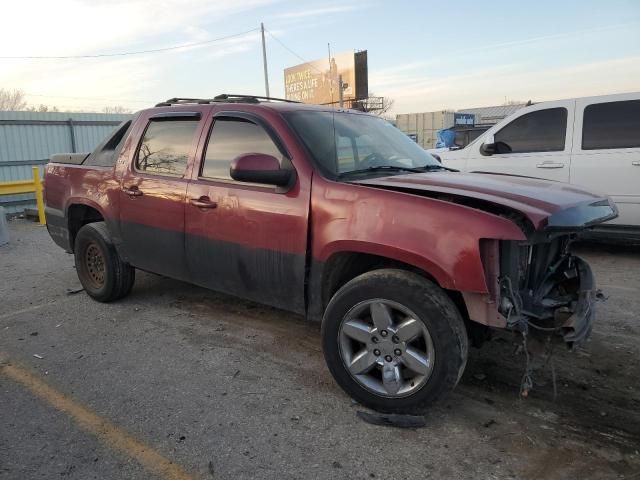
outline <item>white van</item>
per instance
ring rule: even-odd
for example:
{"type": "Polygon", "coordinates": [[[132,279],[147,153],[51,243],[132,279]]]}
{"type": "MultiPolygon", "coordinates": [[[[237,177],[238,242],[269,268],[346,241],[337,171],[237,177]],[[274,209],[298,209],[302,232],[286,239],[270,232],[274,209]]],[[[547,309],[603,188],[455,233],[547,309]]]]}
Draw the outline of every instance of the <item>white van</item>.
{"type": "Polygon", "coordinates": [[[600,228],[609,235],[619,238],[640,238],[640,92],[632,93],[545,102],[524,107],[494,126],[463,149],[438,153],[444,165],[465,171],[507,174],[541,178],[570,183],[607,194],[615,201],[619,209],[619,217],[600,228]]]}

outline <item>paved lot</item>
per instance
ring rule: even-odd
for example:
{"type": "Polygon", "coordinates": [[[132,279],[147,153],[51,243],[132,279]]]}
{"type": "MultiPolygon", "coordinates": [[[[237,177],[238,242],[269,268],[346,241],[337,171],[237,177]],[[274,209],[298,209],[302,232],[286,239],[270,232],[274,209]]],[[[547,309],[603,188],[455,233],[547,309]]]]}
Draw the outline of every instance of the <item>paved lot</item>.
{"type": "Polygon", "coordinates": [[[427,411],[427,428],[408,430],[372,426],[355,417],[359,408],[335,385],[325,367],[320,349],[319,326],[287,313],[254,305],[161,277],[140,273],[131,297],[110,305],[98,304],[79,292],[72,259],[51,242],[44,228],[22,221],[11,222],[11,243],[0,248],[0,479],[232,478],[323,479],[487,478],[562,479],[640,478],[640,252],[582,246],[579,251],[592,263],[600,286],[610,299],[597,307],[599,316],[592,340],[581,352],[556,352],[558,396],[554,403],[550,368],[541,369],[536,375],[537,387],[525,401],[517,397],[524,358],[515,355],[513,342],[500,337],[472,353],[461,384],[446,405],[427,411]]]}

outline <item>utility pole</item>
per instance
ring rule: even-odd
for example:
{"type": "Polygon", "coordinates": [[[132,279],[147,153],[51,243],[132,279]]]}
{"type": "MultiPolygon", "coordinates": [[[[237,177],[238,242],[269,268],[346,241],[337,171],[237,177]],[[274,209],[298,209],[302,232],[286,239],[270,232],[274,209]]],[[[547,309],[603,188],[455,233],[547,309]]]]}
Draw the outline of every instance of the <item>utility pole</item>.
{"type": "Polygon", "coordinates": [[[327,43],[328,51],[328,57],[329,75],[330,83],[329,81],[330,89],[331,108],[335,108],[333,93],[334,89],[333,88],[333,80],[331,77],[331,50],[330,43],[327,43]]]}
{"type": "Polygon", "coordinates": [[[344,103],[344,86],[343,81],[341,73],[338,78],[339,99],[339,107],[343,109],[344,103]]]}
{"type": "Polygon", "coordinates": [[[261,27],[262,47],[263,59],[264,75],[265,85],[266,97],[270,97],[269,88],[268,72],[267,63],[266,49],[265,36],[265,32],[264,25],[261,21],[261,27]]]}

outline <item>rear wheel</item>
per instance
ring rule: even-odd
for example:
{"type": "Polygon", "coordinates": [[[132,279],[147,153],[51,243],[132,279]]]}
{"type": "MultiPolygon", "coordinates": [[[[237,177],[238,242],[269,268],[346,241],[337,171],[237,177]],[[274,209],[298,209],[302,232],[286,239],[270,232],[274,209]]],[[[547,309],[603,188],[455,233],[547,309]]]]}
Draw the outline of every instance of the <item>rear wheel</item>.
{"type": "Polygon", "coordinates": [[[130,265],[122,261],[111,241],[104,221],[84,225],[79,231],[76,237],[74,250],[76,270],[80,281],[86,292],[94,299],[103,302],[110,302],[128,295],[132,288],[135,280],[135,269],[130,265]]]}
{"type": "Polygon", "coordinates": [[[350,281],[335,294],[325,312],[322,328],[323,348],[328,367],[336,380],[347,393],[364,405],[383,412],[414,413],[443,398],[454,388],[462,374],[466,363],[468,342],[463,321],[457,308],[441,288],[415,273],[392,269],[383,269],[366,273],[350,281]]]}

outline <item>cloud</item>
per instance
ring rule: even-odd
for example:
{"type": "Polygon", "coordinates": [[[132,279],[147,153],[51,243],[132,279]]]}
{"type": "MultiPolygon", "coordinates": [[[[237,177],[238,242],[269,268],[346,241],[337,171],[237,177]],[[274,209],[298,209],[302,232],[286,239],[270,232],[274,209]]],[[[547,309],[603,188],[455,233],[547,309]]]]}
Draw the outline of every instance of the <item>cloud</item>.
{"type": "Polygon", "coordinates": [[[13,22],[5,22],[0,32],[0,55],[51,55],[93,53],[106,53],[125,50],[135,50],[132,45],[159,48],[172,44],[203,40],[203,29],[199,27],[204,20],[209,23],[222,22],[231,15],[250,9],[275,3],[279,0],[235,0],[231,2],[218,2],[207,0],[133,0],[116,4],[105,1],[58,0],[54,2],[37,0],[8,1],[3,17],[17,19],[13,22]],[[24,22],[20,19],[28,19],[29,31],[38,35],[24,35],[24,22]]]}
{"type": "MultiPolygon", "coordinates": [[[[246,10],[276,3],[280,0],[235,0],[231,2],[219,2],[207,0],[59,0],[53,1],[33,0],[9,1],[3,8],[3,17],[16,20],[4,23],[0,33],[0,56],[37,55],[75,55],[144,50],[203,41],[230,33],[224,27],[230,17],[246,10]],[[25,35],[25,19],[28,19],[30,35],[25,35]],[[213,36],[211,25],[221,25],[213,36]]],[[[147,98],[154,87],[160,91],[162,79],[171,75],[173,65],[193,54],[189,51],[206,47],[206,53],[193,60],[205,61],[245,51],[257,45],[257,34],[249,34],[216,43],[192,47],[159,54],[80,60],[0,60],[0,84],[4,87],[17,88],[39,95],[30,99],[33,103],[55,104],[69,108],[99,108],[109,102],[100,99],[113,97],[113,101],[138,109],[142,102],[118,101],[122,99],[147,98]],[[83,99],[70,97],[95,97],[83,99]]]]}
{"type": "Polygon", "coordinates": [[[333,14],[344,13],[354,11],[356,10],[357,6],[353,4],[329,6],[313,9],[307,9],[287,12],[271,16],[275,19],[298,19],[308,17],[314,17],[333,14]]]}
{"type": "Polygon", "coordinates": [[[503,104],[506,99],[544,101],[567,98],[637,91],[640,85],[640,56],[629,56],[615,59],[577,64],[572,66],[531,69],[522,64],[512,64],[474,71],[466,74],[433,78],[415,76],[405,79],[396,86],[391,86],[386,82],[384,91],[378,87],[374,76],[370,87],[395,100],[394,113],[401,113],[466,108],[503,104]]]}

